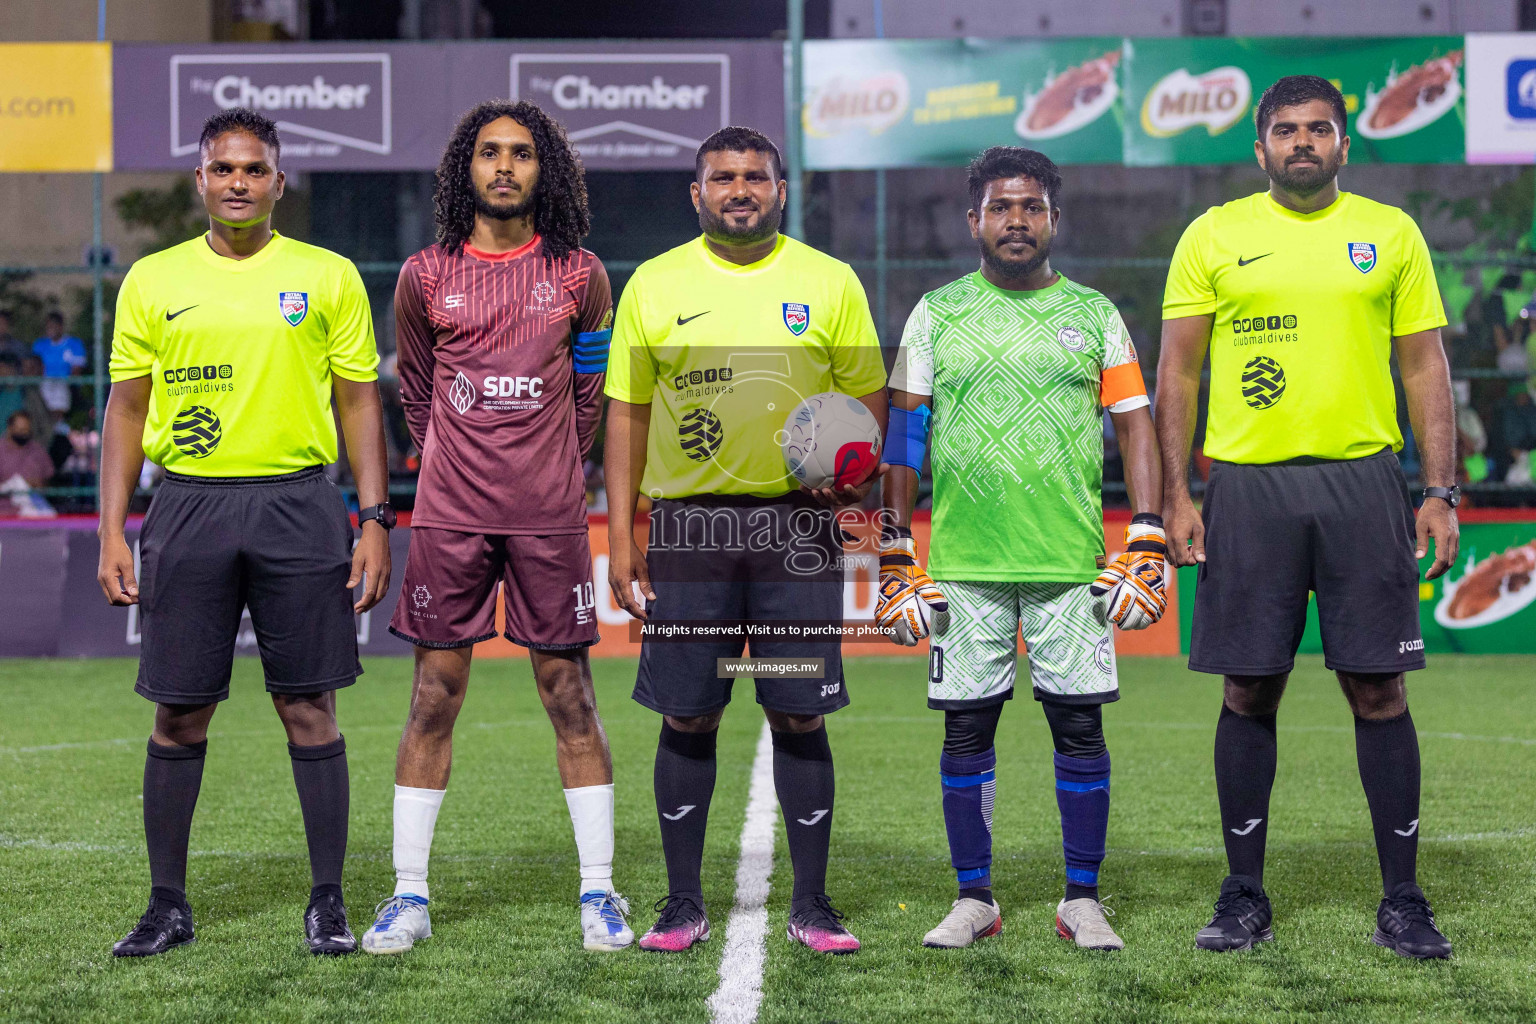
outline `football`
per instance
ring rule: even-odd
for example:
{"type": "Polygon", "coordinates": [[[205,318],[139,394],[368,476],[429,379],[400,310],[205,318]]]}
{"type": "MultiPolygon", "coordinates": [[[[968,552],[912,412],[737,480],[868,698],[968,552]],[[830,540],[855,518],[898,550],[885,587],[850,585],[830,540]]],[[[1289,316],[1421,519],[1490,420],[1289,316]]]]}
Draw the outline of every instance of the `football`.
{"type": "Polygon", "coordinates": [[[781,444],[785,460],[791,474],[804,486],[815,489],[860,484],[879,466],[881,435],[875,416],[859,401],[842,393],[828,392],[810,396],[797,405],[785,422],[781,444]]]}

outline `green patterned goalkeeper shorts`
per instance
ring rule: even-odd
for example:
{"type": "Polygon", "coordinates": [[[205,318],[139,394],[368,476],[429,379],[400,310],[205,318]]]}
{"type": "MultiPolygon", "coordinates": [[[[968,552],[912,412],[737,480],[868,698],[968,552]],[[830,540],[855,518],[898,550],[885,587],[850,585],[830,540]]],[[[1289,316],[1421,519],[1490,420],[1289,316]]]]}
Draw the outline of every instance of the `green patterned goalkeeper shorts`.
{"type": "Polygon", "coordinates": [[[991,705],[1012,698],[1017,668],[1017,641],[1022,627],[1035,699],[1056,703],[1099,704],[1119,700],[1115,655],[1105,600],[1093,597],[1087,583],[1043,583],[960,581],[937,581],[949,604],[949,620],[943,632],[936,631],[930,639],[929,708],[955,710],[991,705]]]}

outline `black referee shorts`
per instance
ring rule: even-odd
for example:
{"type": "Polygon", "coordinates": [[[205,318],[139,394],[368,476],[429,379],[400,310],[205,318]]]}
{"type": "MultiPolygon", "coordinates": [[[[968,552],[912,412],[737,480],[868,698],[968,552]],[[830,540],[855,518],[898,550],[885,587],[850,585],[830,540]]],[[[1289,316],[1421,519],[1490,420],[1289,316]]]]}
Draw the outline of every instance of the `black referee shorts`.
{"type": "Polygon", "coordinates": [[[172,704],[207,704],[227,699],[242,611],[248,607],[269,692],[295,694],[329,691],[352,684],[360,673],[351,593],[345,586],[350,573],[352,528],[340,491],[315,467],[290,474],[251,478],[201,478],[169,473],[154,498],[140,534],[140,623],[142,644],[136,692],[153,701],[172,704]]]}
{"type": "Polygon", "coordinates": [[[1424,668],[1419,610],[1414,509],[1395,454],[1388,450],[1356,460],[1261,465],[1213,464],[1203,507],[1206,559],[1198,573],[1189,666],[1192,670],[1229,675],[1272,675],[1291,671],[1305,625],[1310,591],[1315,593],[1327,668],[1352,673],[1396,673],[1424,668]]]}
{"type": "MultiPolygon", "coordinates": [[[[844,584],[842,537],[832,513],[798,491],[776,498],[726,495],[657,501],[652,509],[647,564],[657,600],[647,602],[648,624],[738,623],[768,625],[793,622],[842,625],[844,584]]],[[[822,678],[755,677],[757,702],[785,714],[822,715],[849,705],[842,667],[840,638],[782,639],[737,636],[706,641],[644,640],[633,699],[652,710],[676,717],[692,717],[722,710],[731,700],[733,679],[719,677],[717,659],[741,658],[745,646],[754,658],[823,659],[822,678]]]]}

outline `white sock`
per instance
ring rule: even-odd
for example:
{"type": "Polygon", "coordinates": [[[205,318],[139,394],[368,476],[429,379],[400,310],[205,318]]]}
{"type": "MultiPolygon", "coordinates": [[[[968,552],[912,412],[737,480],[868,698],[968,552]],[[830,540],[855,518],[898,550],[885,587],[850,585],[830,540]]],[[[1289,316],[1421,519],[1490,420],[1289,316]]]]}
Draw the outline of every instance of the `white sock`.
{"type": "Polygon", "coordinates": [[[430,850],[437,817],[446,791],[396,785],[393,809],[393,862],[397,877],[395,895],[410,893],[425,898],[429,897],[427,878],[430,850]]]}
{"type": "Polygon", "coordinates": [[[573,827],[581,871],[581,894],[593,891],[612,891],[612,863],[614,852],[614,788],[611,784],[591,786],[564,790],[573,827]]]}

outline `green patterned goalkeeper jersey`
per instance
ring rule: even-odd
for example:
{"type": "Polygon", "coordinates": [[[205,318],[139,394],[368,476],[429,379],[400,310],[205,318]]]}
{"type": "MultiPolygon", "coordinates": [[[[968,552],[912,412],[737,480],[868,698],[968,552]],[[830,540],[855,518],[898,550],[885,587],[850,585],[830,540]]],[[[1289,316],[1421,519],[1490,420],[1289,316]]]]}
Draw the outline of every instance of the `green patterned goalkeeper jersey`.
{"type": "Polygon", "coordinates": [[[1125,412],[1148,404],[1136,354],[1119,311],[1100,293],[1062,277],[1043,290],[1001,290],[974,272],[924,296],[909,317],[891,375],[890,388],[932,397],[933,417],[929,448],[935,490],[928,570],[938,580],[1087,582],[1101,571],[1105,549],[1102,516],[1103,411],[1125,412]]]}

